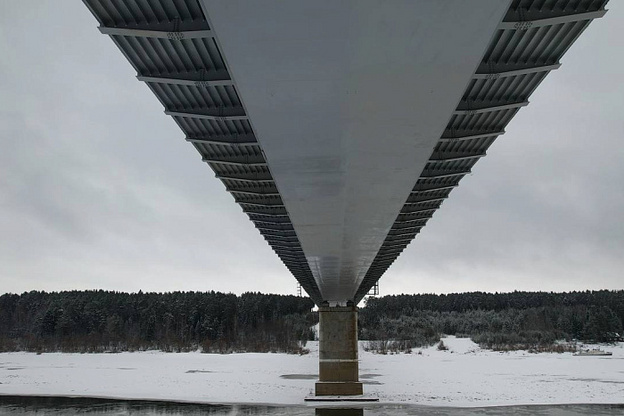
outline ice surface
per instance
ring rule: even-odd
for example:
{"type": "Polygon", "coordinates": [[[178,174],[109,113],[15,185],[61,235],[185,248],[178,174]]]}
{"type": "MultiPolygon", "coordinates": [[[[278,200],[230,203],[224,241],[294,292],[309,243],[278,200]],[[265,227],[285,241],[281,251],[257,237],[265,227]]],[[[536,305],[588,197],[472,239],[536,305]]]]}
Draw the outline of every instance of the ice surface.
{"type": "MultiPolygon", "coordinates": [[[[223,355],[214,354],[143,352],[112,354],[62,354],[0,353],[0,394],[60,395],[169,400],[217,403],[248,403],[303,404],[304,397],[311,394],[318,369],[318,342],[309,342],[309,355],[265,354],[252,353],[223,355]]],[[[434,347],[414,350],[412,354],[380,355],[360,350],[360,371],[366,394],[379,398],[382,403],[407,403],[429,405],[462,406],[573,403],[624,403],[624,344],[601,348],[614,353],[612,357],[574,357],[571,353],[557,354],[532,354],[523,351],[503,353],[482,350],[470,340],[448,337],[443,340],[450,350],[441,352],[434,347]]]]}

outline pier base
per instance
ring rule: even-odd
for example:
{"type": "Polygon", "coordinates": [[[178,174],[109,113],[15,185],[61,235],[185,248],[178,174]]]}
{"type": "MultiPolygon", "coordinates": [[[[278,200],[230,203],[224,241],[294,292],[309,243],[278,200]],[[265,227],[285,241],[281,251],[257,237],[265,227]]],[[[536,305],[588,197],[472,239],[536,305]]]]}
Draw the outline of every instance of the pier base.
{"type": "Polygon", "coordinates": [[[315,386],[315,396],[347,396],[363,394],[362,384],[359,379],[357,331],[357,307],[353,306],[344,307],[319,307],[319,380],[315,386]]]}

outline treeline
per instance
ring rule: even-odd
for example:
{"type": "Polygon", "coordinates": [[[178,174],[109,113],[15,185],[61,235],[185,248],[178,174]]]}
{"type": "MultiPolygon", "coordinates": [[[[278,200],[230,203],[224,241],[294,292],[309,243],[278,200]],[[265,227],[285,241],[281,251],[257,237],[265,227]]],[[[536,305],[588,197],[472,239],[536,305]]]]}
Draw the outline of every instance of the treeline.
{"type": "MultiPolygon", "coordinates": [[[[246,293],[240,296],[216,292],[129,293],[98,291],[40,292],[0,295],[0,351],[37,351],[96,352],[157,349],[167,351],[188,351],[200,349],[206,352],[301,352],[305,341],[315,337],[311,327],[318,322],[318,316],[312,312],[313,303],[309,298],[255,293],[246,293]]],[[[468,336],[484,347],[498,349],[521,348],[540,348],[560,339],[605,342],[621,339],[624,316],[624,291],[587,291],[565,293],[519,292],[494,294],[481,292],[441,295],[398,295],[367,299],[365,307],[360,308],[360,339],[377,341],[384,349],[390,345],[403,350],[438,342],[441,334],[468,336]]]]}
{"type": "Polygon", "coordinates": [[[266,352],[301,352],[302,341],[313,339],[314,334],[311,328],[319,318],[310,311],[314,305],[310,299],[301,297],[254,293],[246,293],[239,296],[217,292],[127,293],[97,290],[53,292],[33,291],[21,294],[7,294],[0,296],[0,351],[36,351],[95,352],[157,349],[167,351],[187,351],[200,349],[205,352],[236,352],[243,351],[266,352]]]}
{"type": "Polygon", "coordinates": [[[484,347],[497,349],[520,348],[537,348],[552,344],[556,340],[579,340],[587,342],[609,342],[621,340],[624,317],[624,291],[603,291],[556,293],[535,292],[489,293],[480,292],[440,295],[399,295],[368,299],[365,307],[360,310],[361,339],[380,340],[393,340],[403,348],[431,345],[439,340],[441,334],[468,336],[484,347]]]}

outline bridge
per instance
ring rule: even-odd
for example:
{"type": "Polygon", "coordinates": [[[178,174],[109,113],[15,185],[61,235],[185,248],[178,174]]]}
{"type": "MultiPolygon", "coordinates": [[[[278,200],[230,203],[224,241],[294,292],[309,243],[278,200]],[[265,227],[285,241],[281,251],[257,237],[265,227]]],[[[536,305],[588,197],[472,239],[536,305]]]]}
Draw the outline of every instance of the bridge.
{"type": "Polygon", "coordinates": [[[320,324],[319,381],[316,385],[316,395],[362,395],[358,374],[357,341],[357,305],[487,151],[550,71],[558,69],[563,55],[593,19],[603,17],[607,0],[414,0],[389,2],[374,0],[316,1],[172,0],[83,0],[100,24],[99,30],[110,37],[137,72],[137,78],[150,88],[196,150],[319,308],[320,324]]]}

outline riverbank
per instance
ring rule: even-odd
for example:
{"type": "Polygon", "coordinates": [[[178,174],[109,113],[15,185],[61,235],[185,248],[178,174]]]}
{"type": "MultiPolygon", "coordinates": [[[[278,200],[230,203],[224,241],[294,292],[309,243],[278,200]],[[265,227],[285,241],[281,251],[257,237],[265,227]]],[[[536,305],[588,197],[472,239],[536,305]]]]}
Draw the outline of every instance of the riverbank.
{"type": "MultiPolygon", "coordinates": [[[[144,352],[109,354],[62,354],[0,353],[0,395],[51,395],[163,400],[215,403],[258,403],[289,405],[303,404],[303,398],[312,393],[318,370],[318,343],[309,342],[310,353],[304,356],[281,354],[257,354],[253,353],[222,355],[215,354],[144,352]]],[[[497,406],[527,404],[593,403],[624,403],[624,343],[601,348],[614,353],[612,357],[576,357],[569,353],[557,354],[551,353],[533,354],[523,351],[501,353],[482,350],[469,339],[444,338],[449,351],[438,351],[435,347],[414,350],[412,354],[380,355],[360,350],[360,375],[367,395],[378,397],[381,403],[398,403],[443,406],[497,406]]]]}

